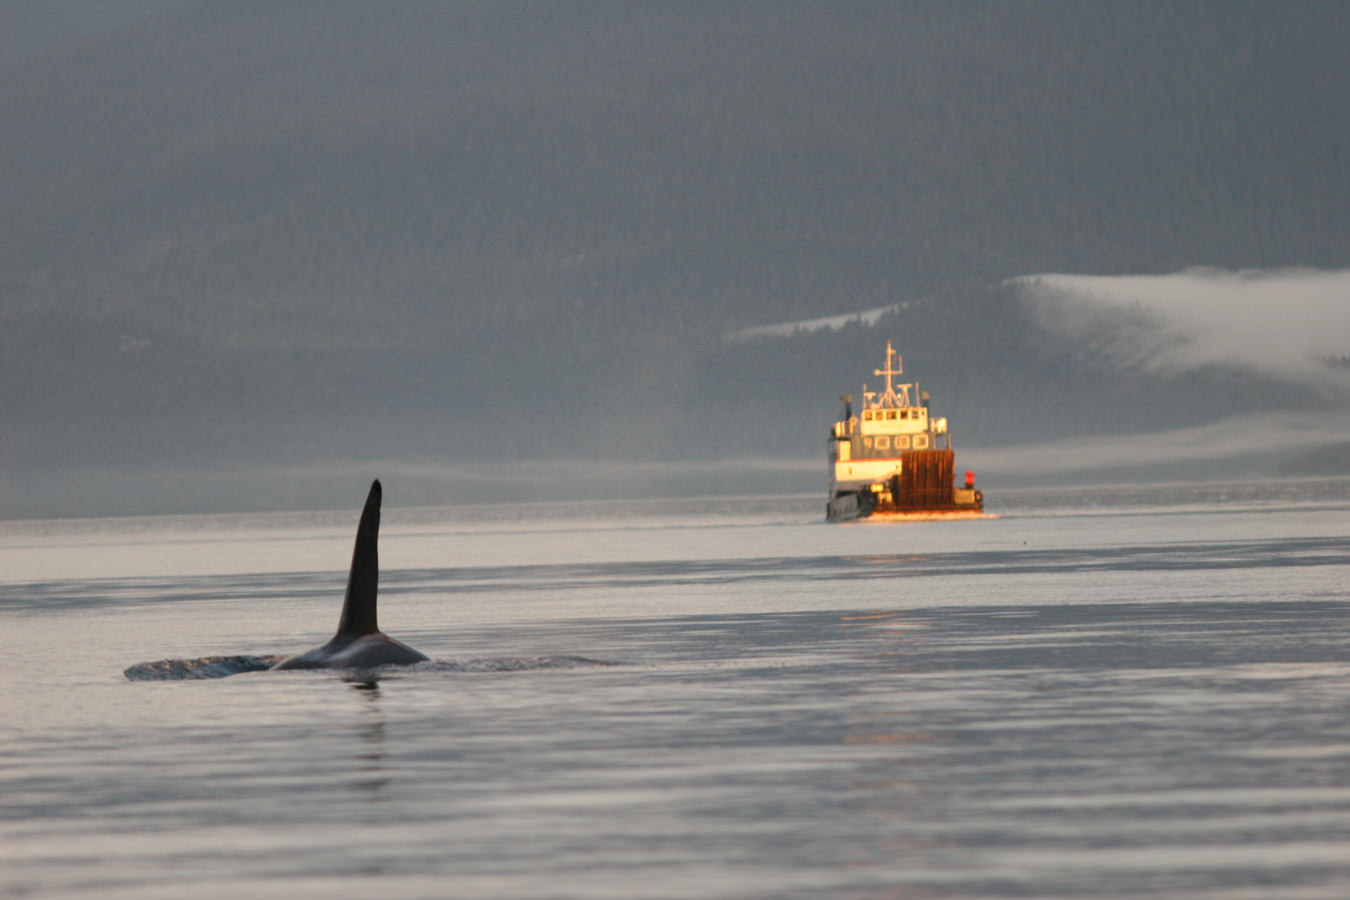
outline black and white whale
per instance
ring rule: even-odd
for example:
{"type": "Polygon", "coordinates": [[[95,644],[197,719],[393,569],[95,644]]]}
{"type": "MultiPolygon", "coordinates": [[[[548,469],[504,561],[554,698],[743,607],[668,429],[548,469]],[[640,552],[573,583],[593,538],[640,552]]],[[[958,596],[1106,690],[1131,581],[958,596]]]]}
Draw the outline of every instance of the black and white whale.
{"type": "Polygon", "coordinates": [[[372,483],[359,523],[342,611],[336,634],[326,643],[299,655],[286,658],[272,666],[273,670],[330,668],[368,668],[387,665],[408,665],[429,660],[426,655],[380,632],[377,621],[378,537],[382,488],[378,479],[372,483]]]}

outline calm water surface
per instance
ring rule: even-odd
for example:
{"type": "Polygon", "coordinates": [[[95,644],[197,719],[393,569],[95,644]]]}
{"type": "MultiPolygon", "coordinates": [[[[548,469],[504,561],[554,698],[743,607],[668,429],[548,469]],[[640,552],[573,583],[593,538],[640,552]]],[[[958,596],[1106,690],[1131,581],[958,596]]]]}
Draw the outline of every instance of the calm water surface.
{"type": "Polygon", "coordinates": [[[1350,895],[1350,481],[1004,494],[990,503],[1001,518],[972,522],[824,525],[819,497],[667,502],[635,510],[609,504],[384,511],[381,625],[437,662],[410,670],[378,673],[251,672],[223,678],[130,680],[123,671],[138,663],[232,654],[291,654],[326,639],[335,627],[362,490],[343,513],[0,523],[0,896],[27,897],[987,897],[1343,898],[1350,895]]]}

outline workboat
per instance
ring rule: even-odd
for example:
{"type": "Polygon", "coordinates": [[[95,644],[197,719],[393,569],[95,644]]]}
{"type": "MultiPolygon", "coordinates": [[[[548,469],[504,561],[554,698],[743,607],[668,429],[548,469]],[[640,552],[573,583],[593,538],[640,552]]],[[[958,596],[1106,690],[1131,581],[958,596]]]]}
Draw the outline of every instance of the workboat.
{"type": "Polygon", "coordinates": [[[852,396],[842,396],[843,416],[831,426],[828,453],[831,481],[826,517],[832,522],[864,519],[978,518],[983,516],[983,493],[975,488],[975,473],[966,471],[962,488],[956,487],[954,453],[947,419],[930,417],[928,393],[918,391],[918,383],[897,383],[895,379],[903,373],[902,359],[888,340],[885,366],[872,374],[884,377],[884,390],[870,391],[863,384],[861,407],[855,413],[852,396]],[[913,402],[911,389],[919,401],[913,402]]]}

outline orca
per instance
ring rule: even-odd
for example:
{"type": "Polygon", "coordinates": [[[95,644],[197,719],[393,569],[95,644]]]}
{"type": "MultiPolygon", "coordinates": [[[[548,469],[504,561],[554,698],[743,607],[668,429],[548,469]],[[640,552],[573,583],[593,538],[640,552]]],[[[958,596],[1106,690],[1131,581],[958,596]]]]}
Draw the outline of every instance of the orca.
{"type": "Polygon", "coordinates": [[[377,478],[372,484],[360,518],[343,606],[336,634],[326,643],[301,654],[284,659],[272,666],[272,670],[335,668],[369,668],[388,665],[409,665],[429,660],[422,653],[382,633],[378,628],[376,602],[378,578],[378,536],[382,490],[380,482],[377,478]]]}

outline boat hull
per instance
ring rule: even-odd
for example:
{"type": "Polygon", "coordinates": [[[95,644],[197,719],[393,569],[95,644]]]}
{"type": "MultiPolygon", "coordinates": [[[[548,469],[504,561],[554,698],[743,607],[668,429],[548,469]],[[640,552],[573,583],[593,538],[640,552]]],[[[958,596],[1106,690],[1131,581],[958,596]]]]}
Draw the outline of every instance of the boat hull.
{"type": "Polygon", "coordinates": [[[995,518],[994,514],[984,513],[981,501],[966,505],[937,508],[923,508],[919,507],[899,508],[892,505],[879,505],[868,502],[864,495],[852,492],[846,492],[831,497],[827,505],[826,518],[829,522],[868,521],[915,521],[995,518]]]}
{"type": "Polygon", "coordinates": [[[972,488],[956,489],[953,482],[954,456],[952,449],[908,451],[900,457],[898,469],[891,477],[864,483],[835,483],[832,487],[826,513],[828,521],[848,521],[867,518],[883,520],[912,520],[946,518],[978,518],[983,516],[983,493],[972,488]]]}

